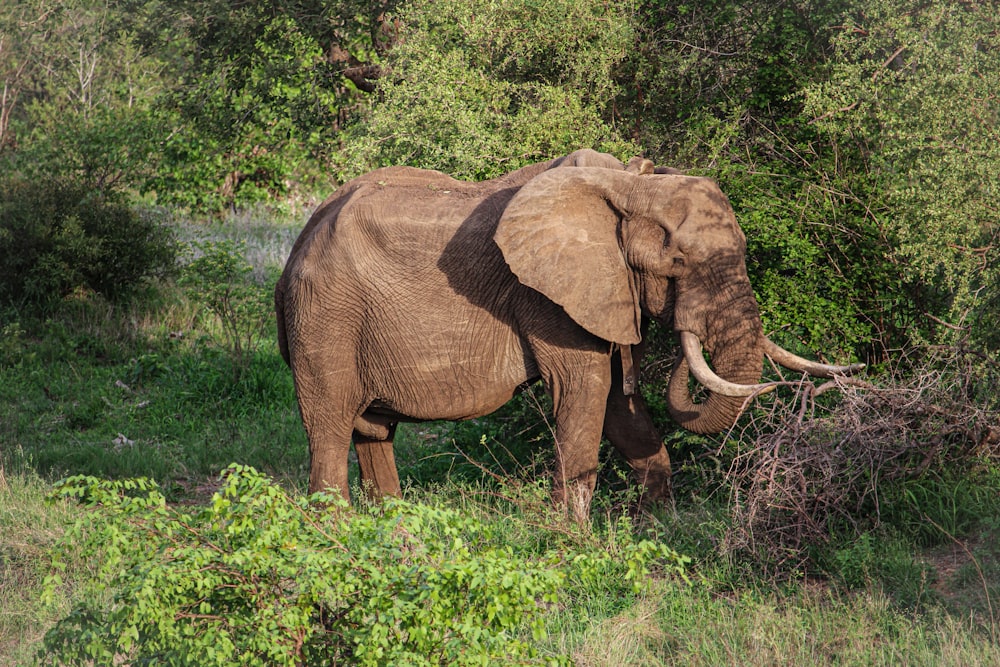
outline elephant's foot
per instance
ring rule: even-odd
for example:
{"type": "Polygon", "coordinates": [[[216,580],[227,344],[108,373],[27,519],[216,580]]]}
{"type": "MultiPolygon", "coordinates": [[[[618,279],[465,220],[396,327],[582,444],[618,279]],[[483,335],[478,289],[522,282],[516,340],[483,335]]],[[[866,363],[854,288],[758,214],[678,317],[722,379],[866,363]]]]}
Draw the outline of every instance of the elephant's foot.
{"type": "Polygon", "coordinates": [[[586,475],[583,479],[572,479],[563,481],[557,476],[552,493],[553,501],[556,506],[564,509],[578,524],[587,524],[589,520],[589,511],[596,484],[596,474],[586,475]]]}
{"type": "Polygon", "coordinates": [[[401,487],[394,457],[393,440],[376,440],[360,437],[355,434],[355,448],[359,463],[362,487],[372,500],[377,500],[385,496],[401,496],[401,487]]]}
{"type": "Polygon", "coordinates": [[[664,449],[652,456],[628,461],[632,469],[631,478],[641,487],[641,495],[640,500],[643,504],[660,501],[669,501],[672,496],[672,474],[669,457],[664,449]]]}
{"type": "Polygon", "coordinates": [[[336,493],[349,502],[349,493],[346,456],[346,450],[342,456],[333,448],[311,447],[310,456],[310,470],[309,493],[328,492],[336,493]]]}

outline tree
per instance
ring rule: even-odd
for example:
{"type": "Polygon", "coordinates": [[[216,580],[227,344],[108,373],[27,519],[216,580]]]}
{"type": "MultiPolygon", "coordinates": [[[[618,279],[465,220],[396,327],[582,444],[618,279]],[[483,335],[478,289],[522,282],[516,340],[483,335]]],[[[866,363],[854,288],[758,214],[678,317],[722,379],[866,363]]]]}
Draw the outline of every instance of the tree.
{"type": "Polygon", "coordinates": [[[400,31],[386,56],[376,98],[369,113],[352,130],[346,146],[347,162],[345,177],[392,163],[440,169],[461,178],[480,179],[496,176],[521,166],[589,145],[624,156],[637,150],[621,138],[613,123],[612,104],[617,87],[612,74],[631,43],[632,31],[625,4],[589,0],[517,0],[501,4],[482,0],[414,0],[400,7],[390,23],[400,31]]]}
{"type": "MultiPolygon", "coordinates": [[[[1000,174],[1000,37],[995,26],[995,8],[989,3],[928,2],[916,7],[900,0],[881,0],[858,7],[833,38],[835,53],[828,76],[805,89],[806,115],[841,161],[827,169],[831,177],[850,186],[865,178],[876,184],[865,201],[869,214],[888,242],[886,257],[908,288],[911,304],[921,322],[910,334],[914,341],[969,337],[994,347],[1000,342],[1000,211],[995,205],[1000,174]]],[[[895,305],[896,295],[886,294],[887,304],[895,305]]]]}
{"type": "Polygon", "coordinates": [[[694,5],[648,1],[640,4],[638,45],[625,65],[620,110],[651,158],[718,178],[748,236],[748,265],[767,326],[802,323],[775,333],[787,345],[800,344],[836,356],[858,351],[875,358],[913,343],[950,340],[956,335],[984,336],[997,330],[996,261],[997,212],[990,207],[997,178],[997,37],[988,4],[931,2],[916,6],[904,0],[785,0],[781,2],[712,0],[694,5]]]}
{"type": "Polygon", "coordinates": [[[42,7],[40,3],[11,3],[0,9],[0,82],[2,86],[0,93],[0,152],[15,145],[16,141],[11,132],[10,123],[18,109],[22,93],[30,84],[33,73],[38,65],[37,56],[47,37],[47,19],[53,10],[42,7]]]}
{"type": "MultiPolygon", "coordinates": [[[[749,0],[710,0],[692,5],[648,0],[638,5],[637,43],[621,70],[622,93],[617,105],[636,140],[655,161],[716,178],[729,197],[748,236],[748,265],[766,328],[786,346],[822,351],[829,357],[849,357],[855,346],[872,337],[873,327],[863,316],[868,305],[861,291],[868,285],[847,268],[840,249],[850,247],[854,231],[843,223],[844,214],[816,171],[816,132],[802,116],[801,89],[821,76],[830,51],[828,26],[838,24],[844,3],[836,0],[749,0]]],[[[876,250],[867,246],[852,249],[852,260],[876,250]]]]}
{"type": "Polygon", "coordinates": [[[163,199],[209,209],[257,202],[287,192],[293,180],[327,166],[339,148],[339,134],[365,100],[357,85],[366,86],[365,74],[376,75],[379,50],[384,47],[381,28],[389,1],[368,3],[352,0],[331,3],[318,0],[249,3],[232,0],[174,3],[140,2],[149,16],[145,39],[165,50],[178,35],[189,46],[188,55],[176,59],[173,88],[165,95],[161,106],[166,112],[170,132],[164,144],[160,174],[149,184],[163,199]]]}
{"type": "Polygon", "coordinates": [[[32,178],[53,177],[78,179],[96,189],[106,189],[128,180],[134,185],[147,170],[154,141],[151,133],[157,124],[150,118],[151,101],[161,86],[161,62],[141,49],[119,15],[107,3],[90,0],[68,0],[57,5],[31,3],[15,4],[15,9],[0,16],[0,68],[5,76],[1,128],[8,149],[4,155],[9,170],[17,170],[32,178]]]}

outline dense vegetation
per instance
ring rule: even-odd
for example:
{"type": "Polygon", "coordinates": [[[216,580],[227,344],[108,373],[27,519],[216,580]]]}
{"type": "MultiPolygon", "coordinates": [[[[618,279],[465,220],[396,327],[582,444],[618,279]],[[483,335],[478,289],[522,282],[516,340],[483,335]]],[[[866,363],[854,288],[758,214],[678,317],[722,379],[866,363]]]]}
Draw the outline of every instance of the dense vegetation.
{"type": "MultiPolygon", "coordinates": [[[[29,660],[45,633],[49,662],[111,662],[115,653],[166,664],[338,660],[361,664],[476,664],[502,653],[530,664],[576,660],[579,664],[874,663],[996,664],[998,657],[996,536],[1000,533],[1000,376],[995,358],[1000,347],[1000,38],[992,3],[894,0],[708,0],[700,2],[573,0],[165,1],[24,0],[0,5],[0,607],[0,662],[29,660]],[[546,504],[537,480],[547,464],[545,396],[531,391],[493,419],[406,429],[397,453],[408,501],[351,512],[301,502],[307,452],[288,373],[275,349],[269,291],[309,208],[347,178],[386,163],[436,168],[466,179],[487,178],[582,147],[650,159],[719,180],[748,236],[748,266],[768,333],[785,346],[834,361],[867,360],[877,390],[782,394],[758,401],[732,432],[713,439],[673,431],[664,409],[657,410],[677,464],[676,506],[636,513],[618,461],[606,456],[592,527],[567,526],[546,504]],[[367,617],[345,601],[362,593],[372,603],[367,617]],[[48,505],[41,500],[55,478],[82,474],[56,486],[48,505]]],[[[673,352],[669,335],[654,331],[643,391],[656,411],[673,352]]]]}

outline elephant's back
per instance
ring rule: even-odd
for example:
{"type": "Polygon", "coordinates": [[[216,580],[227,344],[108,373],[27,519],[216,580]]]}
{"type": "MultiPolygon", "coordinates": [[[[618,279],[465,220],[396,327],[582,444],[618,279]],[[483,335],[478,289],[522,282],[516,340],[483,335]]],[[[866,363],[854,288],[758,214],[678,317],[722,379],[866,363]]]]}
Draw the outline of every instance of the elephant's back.
{"type": "Polygon", "coordinates": [[[318,209],[297,241],[278,287],[297,291],[307,282],[310,291],[326,295],[344,294],[361,301],[407,298],[407,292],[419,290],[447,298],[457,280],[466,285],[470,280],[496,282],[497,274],[508,271],[493,237],[498,218],[517,189],[500,182],[466,183],[436,172],[405,167],[389,167],[372,172],[345,185],[318,209]]]}

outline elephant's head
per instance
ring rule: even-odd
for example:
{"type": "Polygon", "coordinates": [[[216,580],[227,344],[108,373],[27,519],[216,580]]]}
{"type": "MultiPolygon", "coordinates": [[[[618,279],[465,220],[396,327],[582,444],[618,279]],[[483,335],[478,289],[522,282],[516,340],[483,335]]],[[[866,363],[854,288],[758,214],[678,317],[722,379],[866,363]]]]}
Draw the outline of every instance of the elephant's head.
{"type": "MultiPolygon", "coordinates": [[[[584,168],[551,170],[531,179],[507,205],[494,237],[518,280],[562,306],[577,323],[599,337],[625,346],[639,343],[641,315],[652,317],[680,333],[684,352],[672,375],[668,392],[669,411],[682,427],[701,433],[718,432],[732,426],[747,396],[759,388],[764,354],[773,350],[762,331],[760,316],[745,266],[746,240],[727,198],[712,179],[654,172],[651,162],[634,159],[626,170],[584,168]],[[710,391],[706,401],[695,404],[688,389],[688,368],[710,391]],[[702,344],[711,358],[714,373],[701,356],[702,344]]],[[[833,373],[847,370],[814,364],[812,370],[833,373]]],[[[784,361],[799,359],[790,355],[784,361]]]]}

